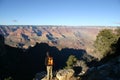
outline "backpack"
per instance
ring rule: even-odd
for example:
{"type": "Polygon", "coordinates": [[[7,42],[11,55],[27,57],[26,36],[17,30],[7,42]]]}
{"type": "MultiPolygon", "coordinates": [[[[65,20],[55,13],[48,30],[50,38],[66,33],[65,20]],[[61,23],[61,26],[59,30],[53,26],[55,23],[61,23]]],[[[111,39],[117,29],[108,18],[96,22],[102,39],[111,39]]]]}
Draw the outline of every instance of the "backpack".
{"type": "Polygon", "coordinates": [[[53,58],[52,57],[48,57],[48,65],[51,66],[53,65],[53,58]]]}

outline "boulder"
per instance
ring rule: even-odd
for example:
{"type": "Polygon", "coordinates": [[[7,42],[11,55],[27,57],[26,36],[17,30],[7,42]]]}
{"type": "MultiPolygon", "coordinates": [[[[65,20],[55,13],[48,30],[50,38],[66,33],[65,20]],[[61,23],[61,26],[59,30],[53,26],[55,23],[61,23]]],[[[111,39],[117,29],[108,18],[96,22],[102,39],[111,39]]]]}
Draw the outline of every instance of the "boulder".
{"type": "Polygon", "coordinates": [[[72,69],[66,69],[58,71],[58,73],[56,75],[57,79],[60,80],[70,80],[70,79],[73,75],[74,74],[74,70],[72,69]]]}

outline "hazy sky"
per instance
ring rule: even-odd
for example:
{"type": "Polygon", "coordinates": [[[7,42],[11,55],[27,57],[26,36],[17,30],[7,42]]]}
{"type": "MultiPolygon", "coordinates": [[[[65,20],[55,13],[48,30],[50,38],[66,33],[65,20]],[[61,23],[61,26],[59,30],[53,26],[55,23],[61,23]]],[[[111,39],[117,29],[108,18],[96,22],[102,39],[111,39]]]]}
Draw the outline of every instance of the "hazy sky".
{"type": "Polygon", "coordinates": [[[120,0],[0,0],[0,25],[73,25],[77,26],[86,25],[95,25],[116,26],[120,26],[120,0]]]}

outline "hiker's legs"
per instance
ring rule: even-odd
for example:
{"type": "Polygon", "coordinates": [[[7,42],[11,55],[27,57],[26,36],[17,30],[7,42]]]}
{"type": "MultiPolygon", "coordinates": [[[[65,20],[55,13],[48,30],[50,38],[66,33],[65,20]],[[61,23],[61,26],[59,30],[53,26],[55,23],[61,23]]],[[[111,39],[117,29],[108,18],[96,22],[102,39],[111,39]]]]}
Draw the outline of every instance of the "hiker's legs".
{"type": "Polygon", "coordinates": [[[52,80],[52,76],[53,78],[52,73],[52,66],[47,66],[47,80],[52,80]]]}
{"type": "Polygon", "coordinates": [[[50,66],[47,66],[47,80],[50,80],[50,66]]]}
{"type": "Polygon", "coordinates": [[[52,80],[53,75],[52,74],[52,66],[50,66],[50,80],[52,80]]]}

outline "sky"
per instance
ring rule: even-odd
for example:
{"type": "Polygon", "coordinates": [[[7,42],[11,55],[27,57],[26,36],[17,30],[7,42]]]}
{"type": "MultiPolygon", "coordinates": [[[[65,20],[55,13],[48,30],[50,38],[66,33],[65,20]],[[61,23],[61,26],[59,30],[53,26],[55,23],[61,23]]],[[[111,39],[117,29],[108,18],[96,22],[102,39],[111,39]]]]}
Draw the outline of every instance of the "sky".
{"type": "Polygon", "coordinates": [[[120,0],[0,0],[0,25],[62,25],[79,26],[120,26],[120,0]]]}

